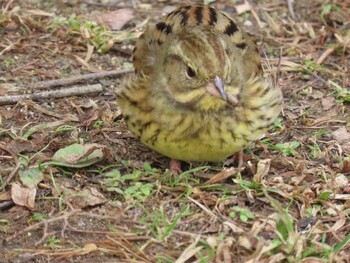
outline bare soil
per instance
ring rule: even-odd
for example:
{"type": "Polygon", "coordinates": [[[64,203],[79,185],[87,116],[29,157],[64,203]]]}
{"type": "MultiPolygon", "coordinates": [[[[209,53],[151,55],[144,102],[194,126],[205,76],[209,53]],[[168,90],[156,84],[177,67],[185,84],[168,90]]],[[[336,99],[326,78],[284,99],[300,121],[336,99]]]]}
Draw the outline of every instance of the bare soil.
{"type": "MultiPolygon", "coordinates": [[[[236,161],[228,165],[221,163],[184,163],[182,169],[189,172],[175,177],[168,171],[169,159],[145,147],[127,130],[115,99],[115,93],[122,81],[132,73],[118,74],[103,78],[92,78],[75,84],[84,89],[87,85],[100,84],[103,91],[59,98],[23,99],[15,103],[2,103],[0,109],[0,262],[350,262],[350,182],[350,1],[295,1],[288,10],[288,1],[267,1],[250,1],[251,7],[241,13],[245,1],[213,1],[212,6],[227,12],[246,30],[255,36],[261,53],[272,69],[284,94],[284,107],[279,119],[262,140],[251,145],[244,151],[243,170],[238,174],[236,161]],[[94,148],[102,151],[101,160],[84,166],[41,165],[51,160],[56,152],[74,143],[89,145],[95,143],[94,148]],[[33,185],[25,185],[23,178],[32,167],[42,178],[33,185]]],[[[30,0],[0,2],[0,99],[14,95],[33,94],[49,90],[59,90],[71,85],[38,89],[39,82],[72,77],[78,75],[131,68],[132,47],[148,19],[153,22],[180,4],[188,4],[196,1],[45,1],[30,0]],[[118,20],[131,10],[133,15],[121,28],[112,32],[99,26],[103,15],[121,9],[120,13],[112,18],[118,20]]]]}

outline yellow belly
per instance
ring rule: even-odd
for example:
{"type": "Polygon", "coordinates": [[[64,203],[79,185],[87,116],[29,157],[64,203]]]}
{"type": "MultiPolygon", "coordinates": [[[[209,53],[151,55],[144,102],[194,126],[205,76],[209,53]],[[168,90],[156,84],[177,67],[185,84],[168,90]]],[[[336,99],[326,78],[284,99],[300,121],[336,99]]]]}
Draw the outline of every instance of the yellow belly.
{"type": "MultiPolygon", "coordinates": [[[[173,127],[172,129],[160,128],[161,126],[157,123],[153,123],[143,130],[141,137],[141,141],[150,148],[170,158],[185,161],[211,161],[215,162],[224,160],[228,157],[242,149],[248,142],[259,138],[262,132],[255,132],[249,129],[248,125],[243,123],[237,124],[230,122],[220,122],[216,124],[214,120],[211,120],[210,125],[201,125],[204,123],[192,121],[191,125],[185,130],[180,126],[173,127]]],[[[188,119],[194,119],[190,116],[187,116],[188,119]]]]}
{"type": "Polygon", "coordinates": [[[236,152],[243,148],[243,143],[236,144],[238,143],[219,145],[222,143],[218,141],[217,142],[213,141],[209,144],[204,142],[197,139],[189,139],[185,141],[169,142],[163,139],[159,139],[154,145],[143,142],[145,144],[149,147],[158,152],[170,158],[179,160],[188,161],[210,161],[215,162],[222,161],[236,152]]]}

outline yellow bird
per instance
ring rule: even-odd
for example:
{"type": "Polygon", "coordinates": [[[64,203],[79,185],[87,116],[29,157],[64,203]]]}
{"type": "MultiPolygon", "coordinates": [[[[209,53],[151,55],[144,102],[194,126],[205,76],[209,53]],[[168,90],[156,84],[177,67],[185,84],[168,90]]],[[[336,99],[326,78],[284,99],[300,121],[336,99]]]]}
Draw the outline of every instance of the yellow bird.
{"type": "Polygon", "coordinates": [[[117,101],[129,129],[148,147],[172,159],[187,161],[222,161],[231,155],[239,151],[250,142],[258,139],[270,126],[281,111],[282,97],[280,89],[268,78],[264,77],[258,49],[249,35],[241,30],[231,18],[207,5],[186,5],[178,8],[153,25],[149,25],[137,41],[133,53],[133,61],[136,73],[121,88],[117,93],[117,101]]]}

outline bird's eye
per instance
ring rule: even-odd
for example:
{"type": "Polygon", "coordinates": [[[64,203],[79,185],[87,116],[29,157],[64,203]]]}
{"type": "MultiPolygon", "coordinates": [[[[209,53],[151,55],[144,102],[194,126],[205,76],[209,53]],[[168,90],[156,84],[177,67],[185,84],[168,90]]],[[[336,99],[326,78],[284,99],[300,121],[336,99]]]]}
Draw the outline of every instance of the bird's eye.
{"type": "Polygon", "coordinates": [[[186,76],[190,79],[196,76],[196,74],[194,70],[190,67],[187,67],[186,74],[186,76]]]}

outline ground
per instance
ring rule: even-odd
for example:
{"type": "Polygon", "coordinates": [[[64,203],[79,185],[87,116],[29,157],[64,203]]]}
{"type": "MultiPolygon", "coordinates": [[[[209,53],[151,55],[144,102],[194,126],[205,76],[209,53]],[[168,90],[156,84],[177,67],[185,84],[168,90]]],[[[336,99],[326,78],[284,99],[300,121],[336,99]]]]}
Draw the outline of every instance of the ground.
{"type": "MultiPolygon", "coordinates": [[[[124,79],[132,74],[131,52],[133,45],[148,21],[155,21],[178,5],[178,1],[43,1],[0,1],[0,169],[0,262],[348,262],[350,255],[350,179],[350,1],[271,1],[233,1],[204,1],[234,17],[241,26],[255,37],[269,73],[274,76],[284,95],[283,111],[265,137],[244,149],[242,169],[237,168],[238,163],[183,163],[183,174],[174,175],[168,171],[169,160],[144,146],[127,130],[115,99],[115,93],[124,79]],[[66,84],[47,82],[58,79],[68,79],[66,84]],[[73,76],[87,75],[84,80],[74,81],[73,76]],[[68,89],[78,85],[76,96],[68,89]],[[109,76],[98,75],[106,71],[112,71],[109,76]],[[92,87],[98,89],[93,94],[87,90],[92,87]],[[28,97],[11,97],[24,94],[28,97]],[[71,96],[64,95],[65,89],[71,96]]],[[[179,1],[188,4],[192,1],[179,1]]]]}

